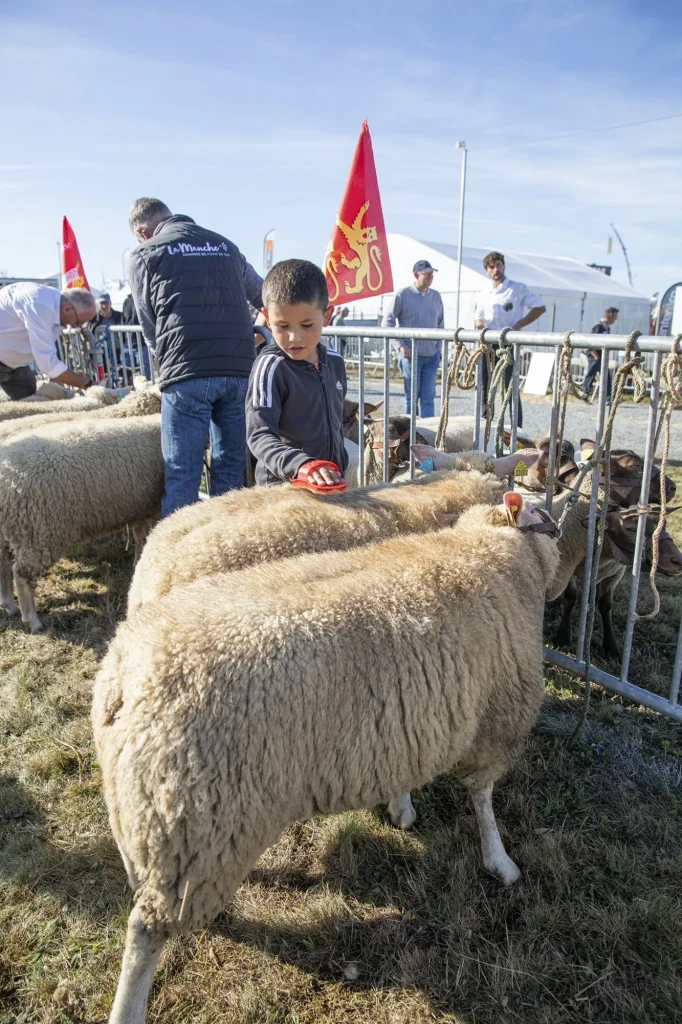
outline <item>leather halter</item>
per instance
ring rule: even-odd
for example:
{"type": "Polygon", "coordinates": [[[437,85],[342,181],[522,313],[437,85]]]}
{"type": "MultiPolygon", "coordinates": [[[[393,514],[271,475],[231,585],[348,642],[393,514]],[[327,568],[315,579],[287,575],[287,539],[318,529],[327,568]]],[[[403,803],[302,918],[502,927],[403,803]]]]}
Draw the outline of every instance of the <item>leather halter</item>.
{"type": "MultiPolygon", "coordinates": [[[[396,465],[402,465],[402,461],[398,458],[398,448],[402,442],[409,438],[410,434],[409,429],[405,431],[395,440],[388,441],[389,453],[389,464],[396,465]]],[[[384,441],[372,439],[369,446],[374,450],[383,452],[384,448],[384,441]]]]}
{"type": "Polygon", "coordinates": [[[561,534],[558,525],[545,510],[537,508],[536,510],[541,518],[542,522],[519,527],[516,528],[523,533],[530,533],[546,534],[552,537],[557,537],[561,534]]]}

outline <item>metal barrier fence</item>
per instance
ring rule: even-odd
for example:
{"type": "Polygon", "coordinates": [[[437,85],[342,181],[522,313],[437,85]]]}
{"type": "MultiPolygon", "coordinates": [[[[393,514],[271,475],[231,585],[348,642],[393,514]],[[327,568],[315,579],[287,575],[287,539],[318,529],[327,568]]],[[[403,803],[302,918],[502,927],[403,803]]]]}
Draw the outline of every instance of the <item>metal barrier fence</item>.
{"type": "MultiPolygon", "coordinates": [[[[357,345],[354,354],[357,365],[357,386],[359,409],[364,409],[366,368],[380,366],[383,378],[383,427],[385,443],[389,432],[389,409],[393,343],[405,340],[415,348],[420,340],[442,342],[441,404],[443,399],[453,335],[451,331],[363,328],[361,338],[357,328],[331,327],[322,332],[328,338],[344,338],[357,345]]],[[[589,678],[613,693],[682,722],[682,704],[678,701],[682,672],[682,617],[680,622],[672,678],[667,699],[628,680],[634,635],[636,610],[645,537],[645,517],[640,514],[631,576],[628,617],[619,676],[589,665],[589,678]]],[[[101,344],[90,336],[85,344],[77,330],[66,332],[59,344],[61,357],[74,369],[84,369],[114,388],[131,379],[135,368],[145,367],[145,348],[140,327],[109,327],[101,344]]],[[[565,337],[557,333],[508,332],[502,340],[498,331],[485,331],[485,343],[512,348],[513,360],[509,451],[516,450],[517,420],[522,363],[533,350],[555,351],[550,428],[549,478],[553,471],[553,452],[557,438],[559,386],[559,353],[565,337]]],[[[589,597],[589,580],[593,557],[599,499],[599,476],[594,472],[591,490],[583,589],[575,657],[544,647],[545,661],[585,680],[588,672],[585,655],[589,597]]],[[[641,337],[632,343],[633,350],[649,356],[648,416],[640,506],[646,507],[653,465],[662,358],[672,350],[670,338],[641,337]]],[[[610,353],[618,356],[625,351],[628,337],[613,335],[571,334],[570,347],[576,351],[600,348],[604,367],[608,362],[610,353]]],[[[607,396],[607,374],[600,374],[594,449],[599,448],[606,420],[607,396]]],[[[476,367],[474,423],[474,449],[482,449],[481,410],[483,402],[480,360],[476,367]]],[[[412,359],[410,445],[414,444],[417,430],[417,360],[412,359]]],[[[479,344],[482,332],[459,330],[458,340],[472,346],[479,344]]],[[[383,444],[383,480],[389,479],[389,445],[383,444]]],[[[365,448],[360,443],[358,477],[364,480],[365,448]]],[[[414,479],[415,459],[411,452],[409,466],[410,479],[414,479]]],[[[553,496],[548,484],[545,506],[549,507],[553,496]]],[[[155,380],[154,359],[149,359],[150,377],[155,380]]],[[[583,363],[573,355],[572,366],[578,369],[583,363]]]]}
{"type": "MultiPolygon", "coordinates": [[[[630,587],[627,625],[619,674],[615,675],[589,665],[589,678],[611,692],[682,722],[682,704],[678,701],[682,672],[682,617],[680,622],[673,672],[667,699],[630,681],[629,674],[635,625],[634,614],[636,609],[645,536],[645,516],[639,516],[630,587]]],[[[369,344],[372,354],[383,351],[383,401],[384,441],[388,433],[389,419],[391,349],[394,342],[404,340],[414,346],[419,340],[442,341],[441,404],[443,399],[453,335],[451,331],[363,328],[361,347],[357,328],[332,327],[324,330],[326,336],[357,339],[358,380],[357,385],[359,407],[363,408],[365,387],[365,348],[369,344]]],[[[551,454],[557,440],[559,384],[559,352],[564,342],[564,334],[509,331],[502,340],[498,331],[486,330],[485,343],[511,347],[513,354],[512,391],[509,431],[510,437],[509,451],[515,451],[522,357],[522,349],[555,351],[549,436],[551,454]]],[[[546,662],[585,679],[588,670],[585,653],[589,598],[589,581],[592,564],[599,497],[599,477],[595,472],[590,498],[589,523],[587,531],[584,579],[575,656],[570,656],[548,647],[543,648],[546,662]]],[[[647,433],[640,507],[646,507],[654,459],[654,445],[660,388],[662,356],[671,352],[671,339],[640,337],[633,344],[633,351],[644,353],[650,368],[647,433]]],[[[629,338],[625,336],[573,333],[569,344],[575,352],[598,348],[602,355],[602,366],[608,364],[610,354],[616,354],[619,363],[629,338]]],[[[594,449],[599,448],[606,421],[607,393],[607,374],[600,374],[594,449]]],[[[474,424],[474,449],[481,449],[483,440],[481,431],[482,385],[479,360],[476,369],[474,424]]],[[[414,444],[417,427],[417,360],[412,359],[411,391],[410,444],[414,444]]],[[[457,339],[472,346],[479,344],[482,332],[459,330],[457,339]]],[[[388,480],[388,445],[384,443],[383,479],[388,480]]],[[[362,444],[359,451],[359,478],[364,479],[364,452],[362,444]]],[[[414,478],[415,460],[410,454],[410,479],[414,478]]],[[[549,486],[545,506],[550,507],[552,497],[549,486]]],[[[583,365],[573,356],[572,367],[583,365]]],[[[547,475],[552,473],[552,455],[547,475]]]]}
{"type": "Polygon", "coordinates": [[[72,328],[64,331],[56,344],[61,359],[74,369],[87,373],[110,388],[132,387],[134,374],[141,374],[151,381],[157,380],[153,354],[144,341],[141,326],[113,326],[99,327],[94,333],[87,329],[72,328]]]}

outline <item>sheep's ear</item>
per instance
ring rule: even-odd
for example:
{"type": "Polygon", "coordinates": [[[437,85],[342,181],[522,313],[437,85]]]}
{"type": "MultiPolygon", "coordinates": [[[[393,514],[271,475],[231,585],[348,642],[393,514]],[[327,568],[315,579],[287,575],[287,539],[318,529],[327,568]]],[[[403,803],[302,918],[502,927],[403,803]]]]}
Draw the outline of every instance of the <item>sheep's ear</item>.
{"type": "Polygon", "coordinates": [[[595,443],[593,440],[582,438],[580,442],[581,460],[586,461],[594,456],[595,447],[595,443]]]}
{"type": "Polygon", "coordinates": [[[459,518],[459,514],[442,512],[438,510],[433,510],[432,513],[434,518],[438,524],[442,528],[451,526],[459,518]]]}
{"type": "Polygon", "coordinates": [[[415,456],[415,460],[419,463],[423,462],[426,458],[432,457],[436,453],[436,449],[424,443],[419,443],[411,446],[411,450],[415,456]]]}
{"type": "MultiPolygon", "coordinates": [[[[612,530],[615,523],[621,523],[621,518],[620,513],[613,511],[607,513],[605,520],[605,531],[608,531],[612,530]]],[[[581,526],[585,529],[587,529],[589,525],[589,517],[585,517],[580,520],[581,526]]]]}
{"type": "Polygon", "coordinates": [[[382,399],[382,401],[376,404],[364,403],[364,415],[367,416],[380,408],[384,404],[382,399]]]}
{"type": "Polygon", "coordinates": [[[495,474],[498,478],[503,479],[512,473],[519,462],[524,463],[529,469],[537,462],[541,455],[540,452],[534,449],[523,449],[494,460],[494,468],[495,474]]]}

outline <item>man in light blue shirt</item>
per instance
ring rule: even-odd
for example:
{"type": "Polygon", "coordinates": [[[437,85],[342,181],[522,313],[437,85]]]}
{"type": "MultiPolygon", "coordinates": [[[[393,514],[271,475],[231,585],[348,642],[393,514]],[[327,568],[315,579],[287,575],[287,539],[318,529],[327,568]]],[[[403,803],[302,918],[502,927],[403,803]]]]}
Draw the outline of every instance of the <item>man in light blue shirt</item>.
{"type": "MultiPolygon", "coordinates": [[[[427,260],[419,260],[413,265],[414,284],[402,289],[396,293],[392,309],[383,319],[382,326],[406,328],[444,328],[443,304],[440,293],[431,287],[435,270],[427,260]]],[[[436,386],[436,377],[441,355],[441,341],[417,341],[417,398],[419,415],[425,418],[434,416],[434,405],[436,386]]],[[[409,416],[411,409],[412,347],[410,343],[401,341],[399,346],[400,352],[400,367],[404,377],[405,411],[409,416]]]]}

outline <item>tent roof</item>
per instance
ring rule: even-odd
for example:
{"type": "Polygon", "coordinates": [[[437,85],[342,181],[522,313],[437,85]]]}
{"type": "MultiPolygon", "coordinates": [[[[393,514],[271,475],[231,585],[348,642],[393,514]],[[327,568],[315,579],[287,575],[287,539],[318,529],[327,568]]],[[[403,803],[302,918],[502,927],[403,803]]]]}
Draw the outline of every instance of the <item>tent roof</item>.
{"type": "MultiPolygon", "coordinates": [[[[610,277],[571,258],[518,253],[505,250],[505,265],[510,279],[522,281],[534,290],[553,293],[588,293],[616,298],[647,299],[644,295],[610,277]]],[[[457,246],[439,242],[421,241],[402,235],[388,234],[389,246],[392,253],[394,246],[405,251],[405,247],[428,248],[453,263],[438,268],[447,272],[438,279],[443,282],[457,262],[457,246]]],[[[481,261],[490,249],[464,246],[462,264],[469,271],[479,276],[482,282],[487,280],[481,261]]]]}

